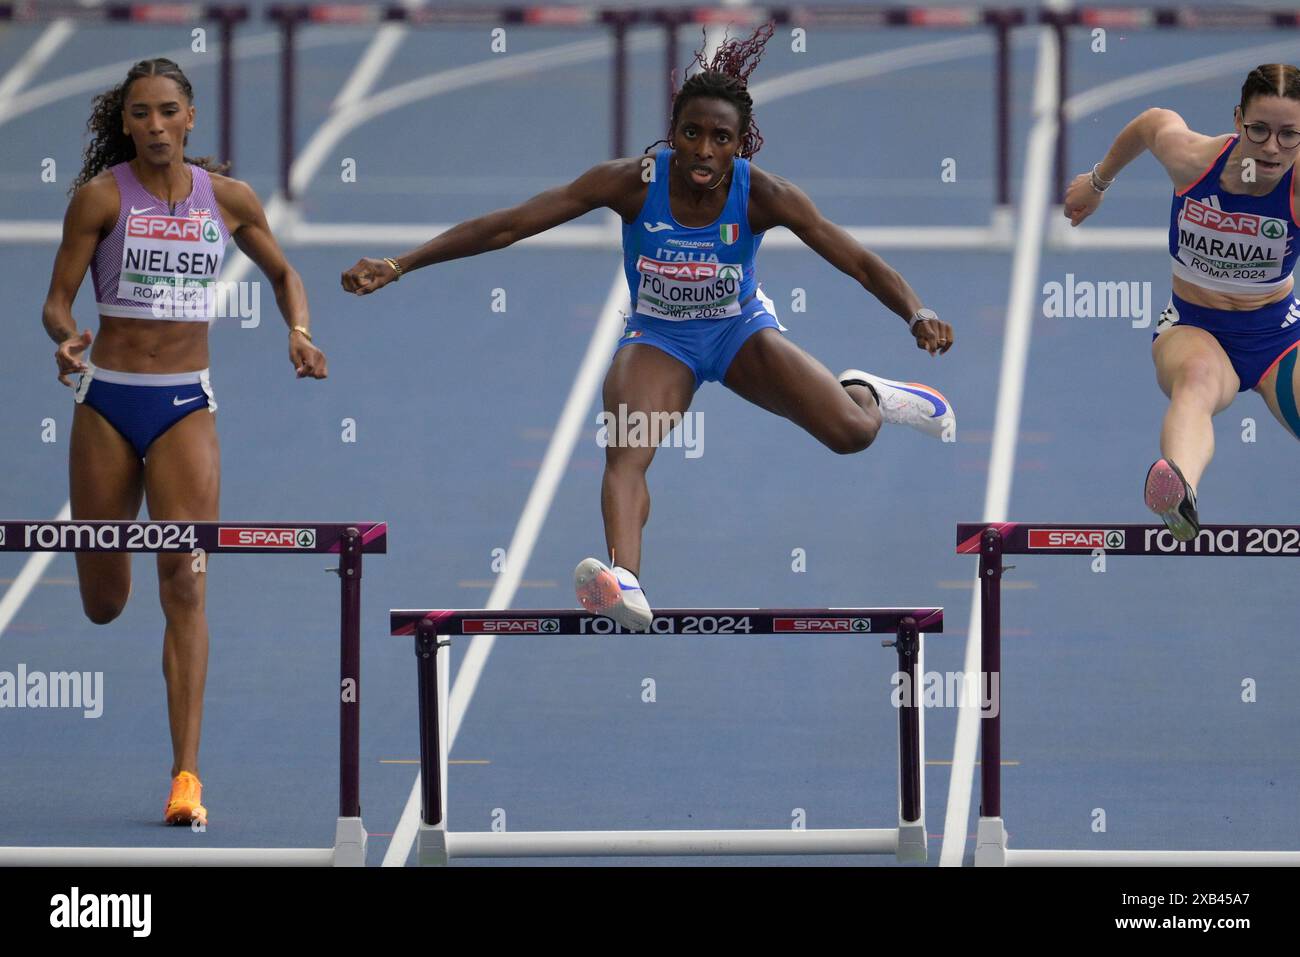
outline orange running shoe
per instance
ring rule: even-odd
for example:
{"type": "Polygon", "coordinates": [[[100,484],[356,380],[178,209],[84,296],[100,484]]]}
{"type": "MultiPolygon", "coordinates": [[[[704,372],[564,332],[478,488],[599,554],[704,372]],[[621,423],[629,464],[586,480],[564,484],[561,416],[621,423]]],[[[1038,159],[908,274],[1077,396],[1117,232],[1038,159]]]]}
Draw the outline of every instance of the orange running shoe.
{"type": "Polygon", "coordinates": [[[207,809],[201,804],[202,792],[202,784],[198,777],[190,772],[182,771],[173,779],[170,796],[165,808],[164,817],[165,823],[171,825],[187,825],[195,822],[207,826],[207,809]]]}

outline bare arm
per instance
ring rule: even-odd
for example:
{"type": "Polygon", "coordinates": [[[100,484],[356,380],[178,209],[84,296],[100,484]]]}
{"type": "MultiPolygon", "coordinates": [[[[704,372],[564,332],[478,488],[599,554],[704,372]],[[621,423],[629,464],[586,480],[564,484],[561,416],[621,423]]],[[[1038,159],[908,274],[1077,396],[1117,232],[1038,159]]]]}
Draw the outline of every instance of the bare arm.
{"type": "Polygon", "coordinates": [[[87,329],[79,334],[71,308],[92,258],[102,232],[112,224],[117,214],[116,189],[104,183],[92,182],[81,187],[74,195],[65,214],[62,239],[56,255],[52,276],[42,313],[42,322],[47,333],[58,346],[56,354],[60,383],[72,387],[67,375],[87,371],[81,355],[90,344],[93,334],[87,329]]]}
{"type": "MultiPolygon", "coordinates": [[[[618,158],[596,165],[568,184],[547,190],[514,207],[498,210],[454,226],[416,249],[395,257],[402,274],[429,265],[497,250],[571,220],[595,209],[614,204],[639,182],[639,161],[618,158]]],[[[363,259],[341,277],[344,290],[361,294],[372,292],[396,278],[397,274],[383,259],[363,259]]]]}
{"type": "MultiPolygon", "coordinates": [[[[754,184],[758,183],[758,195],[764,222],[786,226],[810,248],[835,267],[856,280],[885,306],[905,320],[910,320],[924,304],[904,278],[877,255],[856,242],[846,230],[825,218],[803,191],[788,180],[769,173],[751,179],[751,203],[754,197],[754,184]]],[[[946,352],[952,343],[952,329],[947,323],[924,320],[916,323],[912,330],[921,348],[931,352],[946,352]]]]}
{"type": "MultiPolygon", "coordinates": [[[[1140,114],[1127,124],[1117,137],[1097,168],[1097,175],[1103,181],[1114,180],[1121,170],[1148,149],[1165,169],[1175,187],[1179,188],[1195,179],[1203,171],[1223,142],[1222,137],[1212,137],[1192,131],[1180,115],[1173,111],[1160,108],[1151,108],[1140,114]]],[[[1097,208],[1103,194],[1096,191],[1091,184],[1091,172],[1077,176],[1068,189],[1064,200],[1065,214],[1076,226],[1097,208]]]]}
{"type": "Polygon", "coordinates": [[[277,305],[290,332],[290,356],[299,377],[327,378],[327,365],[324,354],[297,330],[306,329],[310,335],[310,318],[305,288],[299,275],[288,262],[270,228],[259,200],[250,186],[241,181],[215,175],[212,179],[219,204],[229,213],[234,226],[231,233],[237,245],[258,267],[271,283],[277,305]]]}

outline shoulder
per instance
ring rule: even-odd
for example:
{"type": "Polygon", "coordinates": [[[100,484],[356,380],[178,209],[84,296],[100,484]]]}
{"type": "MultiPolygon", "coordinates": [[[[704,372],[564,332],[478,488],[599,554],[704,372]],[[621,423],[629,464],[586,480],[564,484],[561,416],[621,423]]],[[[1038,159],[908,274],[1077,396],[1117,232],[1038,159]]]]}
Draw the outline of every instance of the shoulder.
{"type": "Polygon", "coordinates": [[[815,207],[804,191],[783,176],[761,169],[750,161],[749,213],[751,230],[756,233],[764,231],[774,225],[797,226],[816,214],[815,207]]]}
{"type": "Polygon", "coordinates": [[[214,195],[220,203],[233,211],[251,211],[260,208],[260,203],[252,187],[246,182],[213,172],[207,173],[211,182],[214,195]]]}
{"type": "Polygon", "coordinates": [[[120,195],[115,176],[106,168],[77,189],[70,200],[67,215],[69,220],[89,225],[93,224],[110,230],[118,218],[120,208],[120,195]]]}
{"type": "Polygon", "coordinates": [[[650,182],[656,165],[656,154],[647,154],[642,156],[623,157],[601,162],[590,168],[577,179],[574,185],[589,192],[604,204],[627,195],[629,191],[650,182]]]}
{"type": "Polygon", "coordinates": [[[226,216],[228,230],[232,235],[245,224],[264,222],[265,215],[256,193],[248,183],[218,173],[208,172],[214,196],[226,216]]]}

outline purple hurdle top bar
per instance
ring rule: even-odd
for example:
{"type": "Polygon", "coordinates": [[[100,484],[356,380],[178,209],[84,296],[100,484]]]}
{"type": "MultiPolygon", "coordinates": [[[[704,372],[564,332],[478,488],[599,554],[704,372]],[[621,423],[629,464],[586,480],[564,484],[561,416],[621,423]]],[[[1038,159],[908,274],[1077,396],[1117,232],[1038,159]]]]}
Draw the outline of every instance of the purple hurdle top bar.
{"type": "Polygon", "coordinates": [[[355,694],[340,694],[340,740],[339,817],[359,818],[360,634],[360,594],[363,553],[386,553],[387,525],[381,522],[330,523],[312,522],[180,522],[0,520],[0,552],[108,552],[240,554],[334,554],[339,556],[340,598],[340,687],[353,687],[355,694]]]}
{"type": "MultiPolygon", "coordinates": [[[[649,636],[795,636],[886,637],[881,643],[896,648],[899,672],[908,674],[912,687],[918,687],[919,632],[942,633],[943,608],[853,608],[731,609],[657,609],[648,632],[628,632],[609,618],[573,609],[492,610],[475,609],[391,610],[391,635],[415,637],[419,700],[422,822],[430,827],[443,823],[441,741],[445,731],[440,725],[437,649],[439,637],[496,635],[529,637],[634,635],[649,636]]],[[[912,695],[899,709],[900,773],[900,813],[905,822],[920,820],[920,777],[919,704],[912,695]]]]}
{"type": "MultiPolygon", "coordinates": [[[[1111,555],[1300,558],[1300,525],[1207,525],[1191,542],[1177,542],[1163,525],[1010,522],[962,523],[957,526],[956,553],[980,555],[979,577],[981,594],[981,671],[985,681],[996,674],[1002,692],[1000,659],[1001,641],[1000,591],[1004,555],[1091,555],[1099,552],[1111,555]]],[[[1000,790],[1000,724],[1003,707],[981,716],[981,817],[1001,817],[1000,790]]]]}

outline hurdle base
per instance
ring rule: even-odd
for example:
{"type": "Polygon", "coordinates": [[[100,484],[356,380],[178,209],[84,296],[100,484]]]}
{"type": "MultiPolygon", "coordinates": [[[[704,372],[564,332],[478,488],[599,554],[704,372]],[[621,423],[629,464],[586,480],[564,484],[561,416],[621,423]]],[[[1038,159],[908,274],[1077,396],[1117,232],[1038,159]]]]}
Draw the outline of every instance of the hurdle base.
{"type": "Polygon", "coordinates": [[[924,863],[928,858],[928,840],[923,816],[920,820],[912,822],[901,821],[898,830],[898,839],[896,856],[898,863],[924,863]]]}
{"type": "Polygon", "coordinates": [[[1006,866],[1021,867],[1193,867],[1300,866],[1300,852],[1248,851],[1116,850],[1100,851],[1078,850],[1026,850],[1006,851],[1006,866]]]}
{"type": "Polygon", "coordinates": [[[1002,817],[981,817],[978,824],[974,862],[975,866],[1008,867],[1007,835],[1002,817]]]}
{"type": "Polygon", "coordinates": [[[335,848],[166,848],[94,847],[0,847],[0,867],[157,867],[161,866],[210,867],[238,867],[257,866],[280,867],[330,867],[334,862],[335,848]]]}
{"type": "Polygon", "coordinates": [[[417,865],[422,866],[447,866],[449,859],[447,833],[443,826],[431,826],[421,822],[417,837],[417,865]]]}
{"type": "Polygon", "coordinates": [[[333,857],[333,865],[343,867],[365,867],[366,855],[368,836],[360,817],[339,817],[337,821],[333,857]]]}
{"type": "MultiPolygon", "coordinates": [[[[445,864],[449,859],[474,858],[640,856],[828,855],[851,854],[898,854],[900,847],[900,828],[788,830],[784,829],[530,832],[449,832],[423,824],[420,830],[420,864],[445,864]]],[[[916,838],[911,836],[908,854],[915,854],[916,838]]]]}

